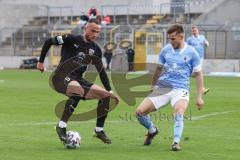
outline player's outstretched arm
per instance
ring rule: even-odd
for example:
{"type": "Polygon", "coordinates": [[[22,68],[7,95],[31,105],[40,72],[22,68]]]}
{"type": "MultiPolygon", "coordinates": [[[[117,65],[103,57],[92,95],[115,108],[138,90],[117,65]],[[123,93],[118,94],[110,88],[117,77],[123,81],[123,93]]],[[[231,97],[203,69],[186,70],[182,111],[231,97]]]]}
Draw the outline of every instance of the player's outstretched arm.
{"type": "Polygon", "coordinates": [[[108,92],[109,90],[109,96],[117,101],[116,102],[117,104],[120,100],[121,99],[112,92],[114,91],[111,91],[111,87],[110,84],[109,79],[103,65],[102,61],[99,57],[95,56],[94,56],[92,60],[92,62],[95,66],[99,74],[100,78],[101,81],[104,87],[108,92]]]}
{"type": "Polygon", "coordinates": [[[163,66],[161,65],[157,65],[156,69],[153,75],[152,84],[152,90],[155,85],[158,79],[162,72],[163,68],[163,66]]]}
{"type": "Polygon", "coordinates": [[[56,38],[50,38],[45,41],[43,46],[41,52],[38,64],[37,65],[37,69],[41,71],[42,73],[44,70],[44,66],[43,64],[47,53],[51,46],[52,45],[57,45],[55,39],[56,38]]]}
{"type": "Polygon", "coordinates": [[[44,70],[44,65],[43,64],[47,53],[49,49],[53,43],[51,42],[53,41],[51,37],[50,39],[48,39],[45,41],[43,46],[41,52],[40,56],[39,61],[37,64],[37,69],[41,71],[42,73],[44,70]]]}
{"type": "Polygon", "coordinates": [[[203,91],[202,93],[203,85],[203,78],[202,73],[200,70],[199,72],[195,72],[194,74],[196,79],[197,87],[197,106],[199,110],[201,110],[203,106],[204,102],[202,98],[202,95],[203,91]]]}
{"type": "Polygon", "coordinates": [[[206,39],[204,42],[205,47],[209,47],[210,44],[209,43],[206,39]]]}

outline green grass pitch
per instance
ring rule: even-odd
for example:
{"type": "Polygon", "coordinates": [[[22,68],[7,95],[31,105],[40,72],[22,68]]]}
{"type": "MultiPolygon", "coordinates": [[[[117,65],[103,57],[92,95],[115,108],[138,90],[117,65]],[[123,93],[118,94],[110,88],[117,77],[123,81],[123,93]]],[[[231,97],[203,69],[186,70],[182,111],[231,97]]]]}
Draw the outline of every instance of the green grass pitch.
{"type": "MultiPolygon", "coordinates": [[[[102,160],[161,160],[184,160],[188,159],[195,160],[240,160],[240,152],[240,89],[239,78],[235,78],[205,77],[205,83],[211,90],[208,94],[204,96],[205,103],[203,111],[198,111],[196,107],[196,92],[195,81],[191,79],[191,93],[190,104],[186,115],[193,120],[186,119],[184,131],[181,143],[182,151],[175,153],[169,150],[172,142],[173,126],[173,122],[171,119],[171,107],[168,106],[153,115],[154,122],[159,129],[160,133],[154,140],[151,146],[143,146],[144,135],[147,131],[137,123],[134,114],[135,109],[143,98],[137,98],[137,102],[134,106],[130,106],[122,100],[117,108],[110,112],[105,126],[105,130],[113,142],[111,145],[105,145],[97,139],[92,136],[92,132],[95,125],[95,119],[83,122],[69,122],[68,129],[77,131],[81,134],[82,140],[80,148],[75,150],[71,150],[65,149],[58,139],[54,129],[58,119],[54,113],[55,104],[66,98],[49,88],[48,81],[49,73],[41,73],[36,71],[2,70],[0,73],[0,160],[76,160],[91,160],[95,159],[102,160]]],[[[80,102],[76,113],[89,109],[89,103],[95,104],[95,102],[80,102]]]]}

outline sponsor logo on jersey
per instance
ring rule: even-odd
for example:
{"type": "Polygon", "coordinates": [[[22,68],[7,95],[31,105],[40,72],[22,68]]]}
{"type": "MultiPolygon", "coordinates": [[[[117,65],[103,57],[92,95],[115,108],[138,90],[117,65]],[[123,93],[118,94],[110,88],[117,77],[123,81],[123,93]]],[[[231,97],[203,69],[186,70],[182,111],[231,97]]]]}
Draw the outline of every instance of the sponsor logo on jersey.
{"type": "Polygon", "coordinates": [[[85,65],[83,63],[85,58],[85,54],[83,52],[79,52],[77,56],[76,55],[76,59],[75,57],[72,62],[78,65],[82,65],[80,66],[85,65]]]}

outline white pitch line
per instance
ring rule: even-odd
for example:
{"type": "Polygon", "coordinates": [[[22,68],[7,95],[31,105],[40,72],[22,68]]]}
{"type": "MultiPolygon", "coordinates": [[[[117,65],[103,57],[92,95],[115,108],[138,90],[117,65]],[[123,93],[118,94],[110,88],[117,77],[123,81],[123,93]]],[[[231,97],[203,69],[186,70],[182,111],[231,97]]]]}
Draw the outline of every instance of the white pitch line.
{"type": "Polygon", "coordinates": [[[230,113],[235,112],[236,112],[240,111],[240,110],[233,110],[231,111],[217,112],[212,113],[199,116],[196,116],[192,117],[192,120],[197,120],[202,119],[213,116],[221,115],[230,113]]]}
{"type": "MultiPolygon", "coordinates": [[[[48,125],[55,125],[57,124],[57,120],[56,122],[41,122],[25,123],[14,123],[4,124],[0,124],[0,127],[4,127],[19,126],[31,126],[48,125]]],[[[227,114],[235,112],[239,112],[240,110],[232,110],[232,111],[216,112],[208,114],[198,116],[194,116],[190,119],[193,120],[197,120],[206,118],[214,116],[227,114]]],[[[131,122],[133,121],[117,120],[115,121],[105,121],[108,123],[124,123],[131,122]]],[[[79,121],[77,122],[70,122],[73,123],[96,123],[96,121],[79,121]]],[[[137,120],[132,120],[135,121],[137,120]]]]}
{"type": "MultiPolygon", "coordinates": [[[[32,126],[47,125],[55,125],[57,124],[57,120],[56,122],[41,122],[25,123],[14,123],[4,124],[0,124],[0,127],[5,126],[32,126]]],[[[96,121],[79,121],[77,122],[69,122],[72,123],[96,123],[96,121]]],[[[108,123],[121,123],[126,121],[122,121],[120,120],[118,121],[105,121],[108,123]]]]}
{"type": "Polygon", "coordinates": [[[4,80],[0,80],[0,83],[4,83],[6,81],[4,80]]]}

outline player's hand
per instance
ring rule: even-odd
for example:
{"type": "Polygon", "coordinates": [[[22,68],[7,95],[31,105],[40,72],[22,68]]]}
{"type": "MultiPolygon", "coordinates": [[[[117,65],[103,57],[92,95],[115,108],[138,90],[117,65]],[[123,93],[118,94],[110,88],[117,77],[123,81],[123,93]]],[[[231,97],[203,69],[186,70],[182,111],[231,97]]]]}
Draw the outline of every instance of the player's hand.
{"type": "Polygon", "coordinates": [[[39,62],[37,64],[37,69],[41,71],[42,73],[44,71],[44,67],[43,63],[39,62]]]}
{"type": "Polygon", "coordinates": [[[202,98],[198,98],[197,100],[197,104],[198,110],[201,110],[204,104],[204,102],[202,98]]]}

